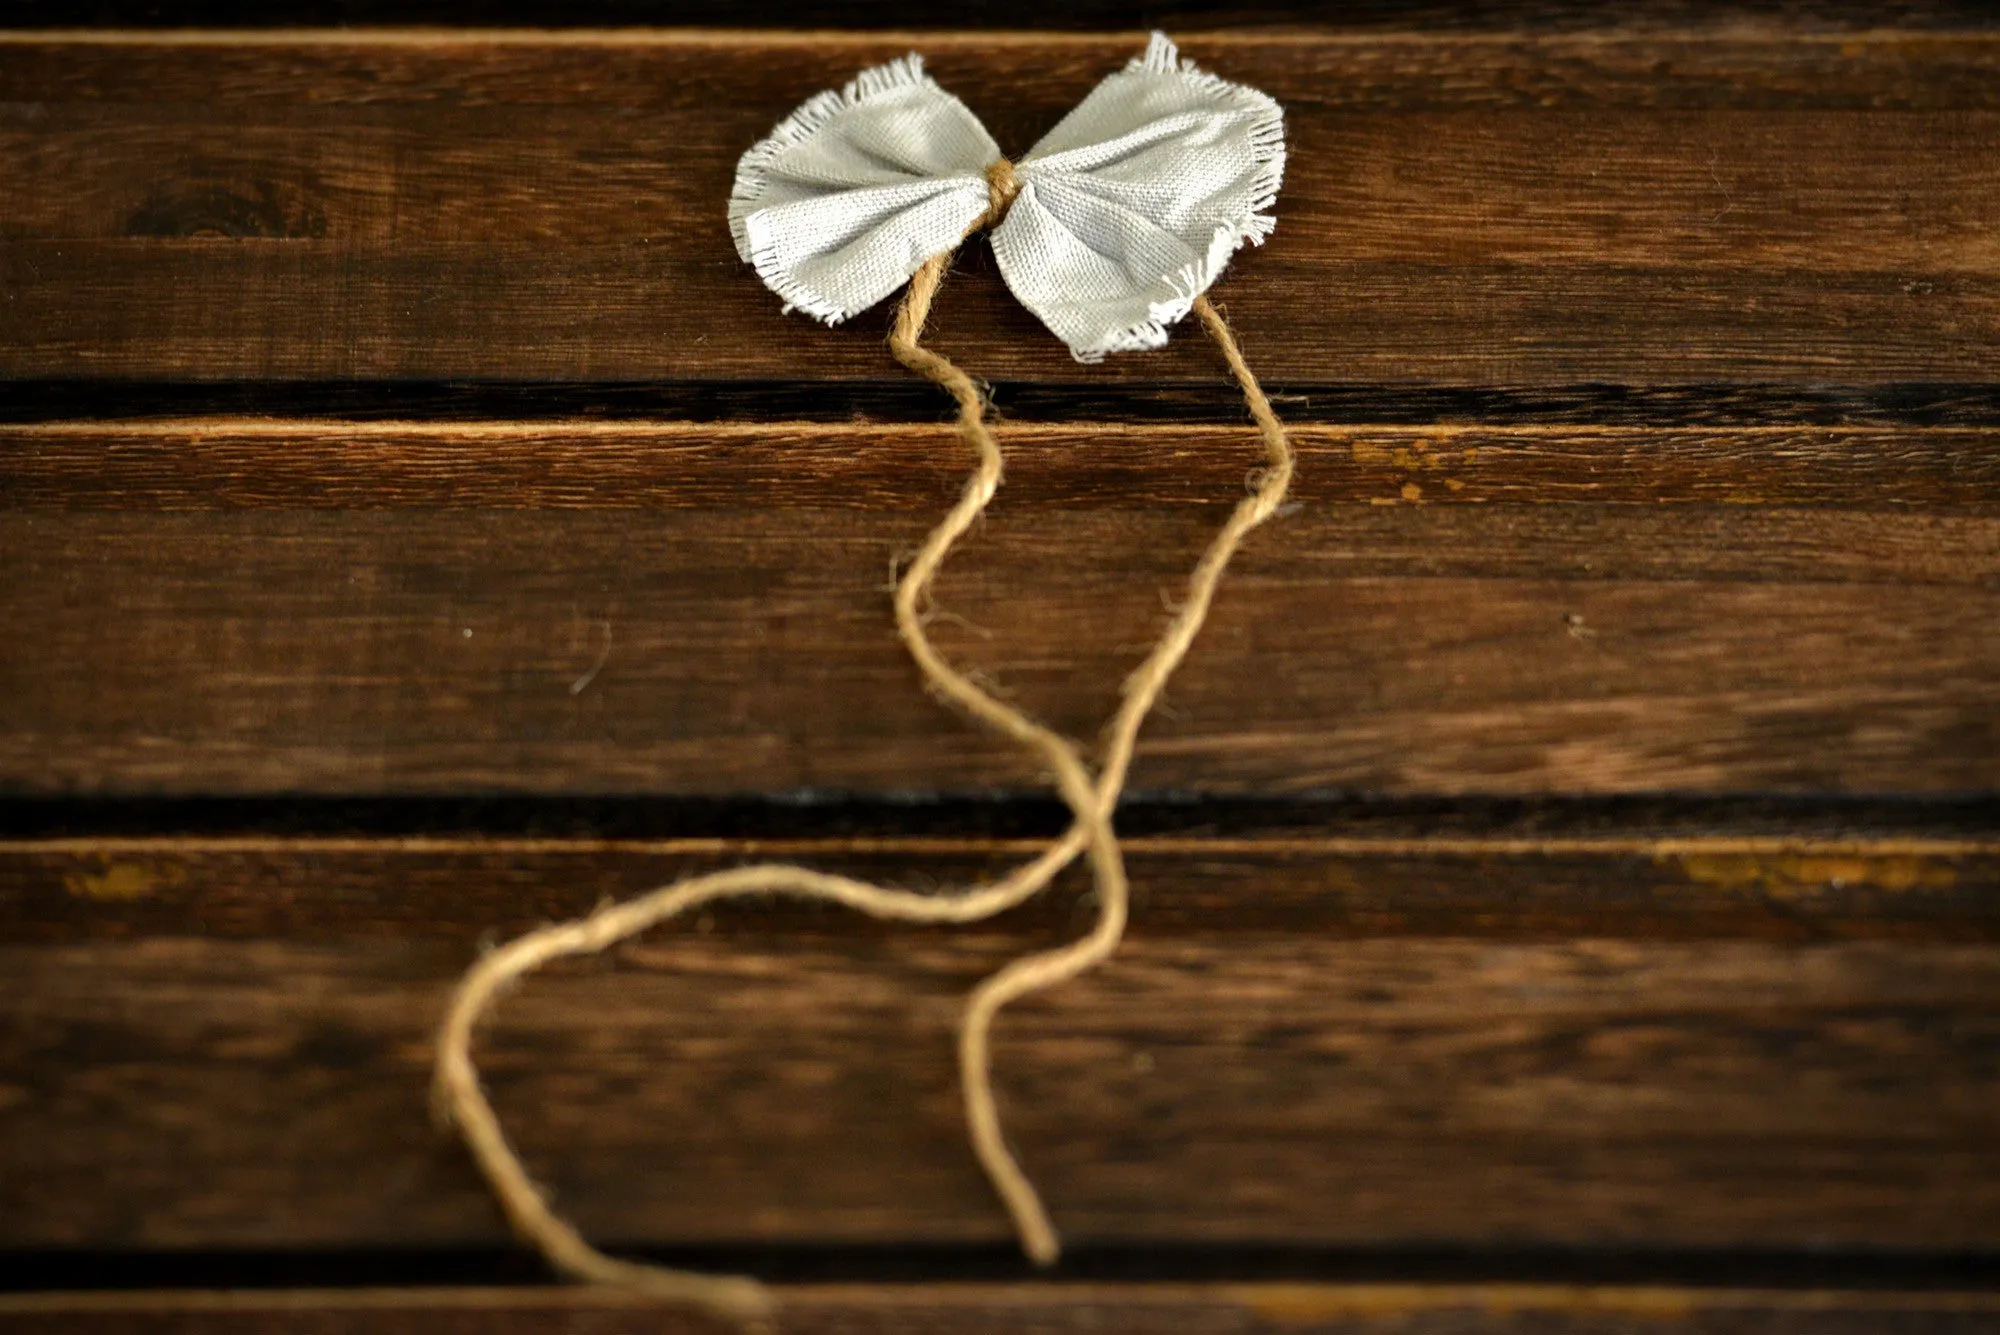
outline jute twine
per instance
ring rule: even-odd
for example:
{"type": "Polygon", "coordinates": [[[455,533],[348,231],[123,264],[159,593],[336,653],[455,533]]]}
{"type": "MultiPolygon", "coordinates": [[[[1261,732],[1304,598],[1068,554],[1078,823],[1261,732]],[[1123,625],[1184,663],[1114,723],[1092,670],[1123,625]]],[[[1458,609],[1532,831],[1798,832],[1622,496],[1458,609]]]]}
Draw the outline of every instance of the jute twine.
{"type": "MultiPolygon", "coordinates": [[[[1038,1193],[1004,1141],[990,1077],[990,1033],[996,1015],[1008,1002],[1075,977],[1110,956],[1123,936],[1130,888],[1111,818],[1126,780],[1140,728],[1204,623],[1222,574],[1246,535],[1278,510],[1293,474],[1293,455],[1284,430],[1222,316],[1203,295],[1192,308],[1222,352],[1261,433],[1268,462],[1194,568],[1180,609],[1141,665],[1125,681],[1095,775],[1076,744],[985,690],[939,654],[926,633],[928,589],[951,548],[991,502],[1002,478],[1003,458],[985,422],[986,402],[972,378],[919,340],[934,299],[955,254],[951,250],[931,258],[912,277],[888,339],[895,358],[954,396],[957,430],[976,460],[958,501],[929,537],[897,582],[893,606],[899,635],[930,689],[994,730],[1019,742],[1047,766],[1073,819],[1067,831],[1030,862],[992,883],[944,892],[916,893],[787,864],[761,864],[690,877],[574,920],[537,929],[485,955],[469,970],[452,997],[439,1037],[434,1092],[439,1116],[457,1126],[518,1236],[537,1247],[557,1271],[573,1279],[623,1285],[751,1322],[775,1310],[772,1293],[754,1278],[700,1273],[616,1259],[598,1251],[551,1208],[510,1144],[480,1084],[470,1047],[476,1023],[501,990],[553,959],[595,953],[698,906],[733,897],[776,893],[832,901],[876,918],[917,923],[966,923],[996,915],[1031,898],[1080,855],[1087,855],[1097,894],[1097,920],[1090,934],[1067,945],[1017,959],[979,985],[968,998],[958,1034],[958,1057],[971,1145],[1012,1218],[1025,1252],[1040,1265],[1057,1260],[1060,1244],[1038,1193]]],[[[988,169],[990,208],[967,235],[1000,221],[1019,189],[1011,164],[1002,159],[988,169]]]]}

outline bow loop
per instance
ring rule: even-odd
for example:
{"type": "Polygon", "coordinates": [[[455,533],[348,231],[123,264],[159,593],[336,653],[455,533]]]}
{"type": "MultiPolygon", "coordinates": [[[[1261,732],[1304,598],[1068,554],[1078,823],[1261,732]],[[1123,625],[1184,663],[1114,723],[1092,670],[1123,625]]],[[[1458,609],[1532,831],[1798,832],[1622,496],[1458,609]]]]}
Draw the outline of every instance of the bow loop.
{"type": "Polygon", "coordinates": [[[971,111],[924,74],[920,56],[912,55],[863,72],[839,91],[821,93],[805,103],[741,158],[729,207],[730,227],[739,254],[788,305],[833,325],[894,293],[929,257],[955,246],[989,206],[985,167],[1000,156],[998,147],[971,111]]]}

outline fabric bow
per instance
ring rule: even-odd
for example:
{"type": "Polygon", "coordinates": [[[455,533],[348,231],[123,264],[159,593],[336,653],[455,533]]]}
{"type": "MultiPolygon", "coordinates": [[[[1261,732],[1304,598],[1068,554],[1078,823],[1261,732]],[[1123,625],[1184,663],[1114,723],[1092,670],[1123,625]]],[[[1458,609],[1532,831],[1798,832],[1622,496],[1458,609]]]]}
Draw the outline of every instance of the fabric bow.
{"type": "Polygon", "coordinates": [[[1111,352],[1159,347],[1244,241],[1261,243],[1275,225],[1268,211],[1279,189],[1285,157],[1282,110],[1267,94],[1199,71],[1158,31],[1143,55],[1104,80],[1018,163],[1008,163],[972,111],[926,76],[916,54],[864,71],[845,87],[810,98],[740,159],[728,213],[738,253],[787,304],[831,325],[878,303],[906,282],[927,260],[958,245],[971,230],[988,221],[999,270],[1014,295],[1085,363],[1111,352]]]}

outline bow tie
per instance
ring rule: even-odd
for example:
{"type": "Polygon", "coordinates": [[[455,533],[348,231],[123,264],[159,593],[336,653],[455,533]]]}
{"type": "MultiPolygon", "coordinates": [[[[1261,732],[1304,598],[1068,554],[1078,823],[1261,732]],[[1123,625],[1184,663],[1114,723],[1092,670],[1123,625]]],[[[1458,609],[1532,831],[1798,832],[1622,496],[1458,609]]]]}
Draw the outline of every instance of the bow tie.
{"type": "Polygon", "coordinates": [[[1197,70],[1162,33],[1154,33],[1144,54],[1101,82],[1018,162],[1008,162],[972,111],[925,75],[917,54],[864,71],[842,89],[811,98],[740,159],[728,216],[738,253],[788,305],[832,325],[887,298],[929,260],[986,226],[1001,275],[1014,295],[1085,363],[1106,353],[1159,347],[1244,241],[1261,242],[1275,224],[1267,212],[1280,185],[1284,160],[1282,109],[1268,95],[1197,70]]]}

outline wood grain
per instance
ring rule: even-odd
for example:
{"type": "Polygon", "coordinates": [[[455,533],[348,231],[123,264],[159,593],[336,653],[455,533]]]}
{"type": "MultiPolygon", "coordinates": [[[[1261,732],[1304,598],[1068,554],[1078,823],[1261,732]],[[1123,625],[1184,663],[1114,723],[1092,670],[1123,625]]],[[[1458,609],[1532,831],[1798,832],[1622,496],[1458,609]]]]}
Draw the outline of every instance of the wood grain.
{"type": "MultiPolygon", "coordinates": [[[[1414,1335],[1453,1335],[1471,1328],[1496,1335],[1585,1335],[1590,1332],[1658,1332],[1665,1335],[1755,1335],[1799,1330],[1886,1335],[1986,1332],[2000,1327],[1993,1296],[1979,1291],[1759,1290],[1627,1285],[1261,1283],[1213,1284],[788,1284],[780,1288],[779,1332],[914,1331],[945,1333],[1049,1331],[1201,1332],[1205,1335],[1336,1335],[1392,1329],[1414,1335]]],[[[474,1331],[516,1335],[585,1331],[596,1333],[718,1331],[729,1329],[688,1311],[613,1293],[575,1289],[410,1289],[400,1290],[0,1295],[0,1324],[23,1335],[60,1331],[97,1335],[176,1335],[180,1332],[312,1332],[316,1335],[454,1335],[474,1331]]]]}
{"type": "MultiPolygon", "coordinates": [[[[777,506],[873,512],[925,512],[948,504],[966,466],[947,427],[873,422],[720,424],[654,421],[364,423],[226,418],[0,425],[0,510],[14,511],[408,510],[655,511],[741,508],[746,499],[777,506]]],[[[1781,509],[1810,525],[1826,510],[1984,518],[2000,514],[2000,428],[1804,425],[1757,427],[1507,426],[1480,424],[1326,426],[1304,421],[1288,428],[1301,465],[1291,497],[1302,504],[1562,506],[1548,513],[1577,518],[1580,506],[1617,506],[1627,522],[1639,507],[1719,505],[1781,509]]],[[[1257,449],[1249,427],[1087,421],[1052,424],[1001,421],[995,432],[1011,462],[994,523],[1025,502],[1044,509],[1139,511],[1172,506],[1215,507],[1232,499],[1257,449]]]]}
{"type": "MultiPolygon", "coordinates": [[[[831,333],[787,318],[733,256],[718,214],[736,156],[800,98],[915,44],[1017,152],[1130,51],[1130,40],[1097,36],[684,34],[574,36],[326,33],[286,37],[121,34],[0,39],[0,82],[14,91],[0,124],[0,175],[23,184],[0,202],[0,374],[16,377],[885,381],[880,316],[831,333]]],[[[1709,34],[1490,38],[1205,36],[1188,50],[1288,103],[1294,162],[1272,244],[1238,260],[1222,290],[1254,364],[1276,385],[1990,381],[2000,343],[2000,245],[1995,245],[2000,39],[1974,34],[1852,34],[1818,41],[1709,34]]],[[[1162,353],[1079,369],[1004,292],[979,251],[940,304],[938,345],[980,374],[1022,381],[1209,382],[1213,356],[1190,337],[1162,353]]]]}
{"type": "MultiPolygon", "coordinates": [[[[1993,1124],[2000,959],[1988,944],[1890,942],[1338,940],[1285,932],[1174,939],[1140,934],[1102,973],[1012,1011],[999,1033],[998,1079],[1011,1133],[1076,1245],[1154,1241],[1461,1245],[1990,1247],[2000,1234],[2000,1150],[1993,1124]]],[[[428,1036],[468,946],[410,940],[299,942],[155,938],[0,949],[11,994],[3,1160],[12,1203],[0,1234],[5,1246],[283,1248],[494,1243],[504,1228],[458,1146],[427,1122],[428,1036]]],[[[948,1055],[958,997],[1029,940],[986,928],[954,935],[768,946],[671,934],[533,982],[510,1000],[481,1048],[490,1088],[535,1171],[595,1236],[630,1243],[1000,1241],[1008,1234],[966,1152],[948,1055]]]]}
{"type": "MultiPolygon", "coordinates": [[[[1096,980],[1024,1007],[1003,1027],[1001,1063],[1015,1138],[1068,1196],[1059,1206],[1078,1241],[1505,1244],[1987,1246],[2000,1231],[1991,1086],[2000,842],[1971,835],[1370,835],[1335,829],[1132,839],[1136,940],[1096,980]]],[[[81,836],[0,843],[1,1165],[13,1202],[0,1246],[361,1247],[493,1243],[499,1226],[455,1146],[422,1120],[430,1026],[473,943],[701,868],[775,856],[924,887],[989,875],[1029,854],[1033,841],[976,838],[658,839],[81,836]],[[115,1163],[120,1190],[91,1186],[115,1163]]],[[[538,1166],[603,1235],[656,1243],[996,1240],[1004,1233],[963,1153],[947,1055],[956,997],[1010,954],[1082,929],[1074,879],[1028,910],[974,931],[932,935],[768,900],[723,907],[619,954],[540,978],[510,1000],[484,1048],[493,1083],[538,1166]]]]}
{"type": "MultiPolygon", "coordinates": [[[[1134,838],[1136,938],[1103,973],[1009,1014],[999,1055],[1012,1136],[1058,1188],[1057,1214],[1079,1243],[1989,1247],[2000,1234],[1993,1099],[2000,841],[1966,836],[1391,836],[1327,832],[1134,838]]],[[[155,837],[12,839],[0,847],[0,1174],[10,1185],[0,1247],[275,1249],[490,1245],[503,1234],[458,1147],[425,1121],[429,1032],[474,943],[691,870],[774,856],[925,887],[991,874],[1027,855],[1033,841],[965,838],[784,839],[155,837]]],[[[601,1236],[658,1244],[998,1241],[1005,1232],[964,1152],[947,1051],[958,996],[1008,956],[1083,929],[1075,879],[1027,910],[973,931],[929,934],[766,900],[722,907],[618,953],[537,979],[508,1001],[482,1048],[491,1082],[538,1170],[601,1236]]]]}
{"type": "MultiPolygon", "coordinates": [[[[0,516],[0,607],[34,636],[0,661],[0,783],[15,793],[656,793],[1036,791],[1037,777],[1017,756],[924,698],[885,623],[888,565],[948,503],[961,465],[939,429],[373,428],[196,426],[7,431],[13,470],[0,516]]],[[[1298,510],[1255,538],[1140,753],[1139,790],[1426,793],[1943,792],[1991,789],[2000,775],[2000,539],[1985,431],[1667,432],[1307,431],[1298,510]]],[[[1090,737],[1251,460],[1248,432],[1070,427],[1011,432],[1013,489],[940,584],[939,641],[1062,729],[1090,737]]]]}

